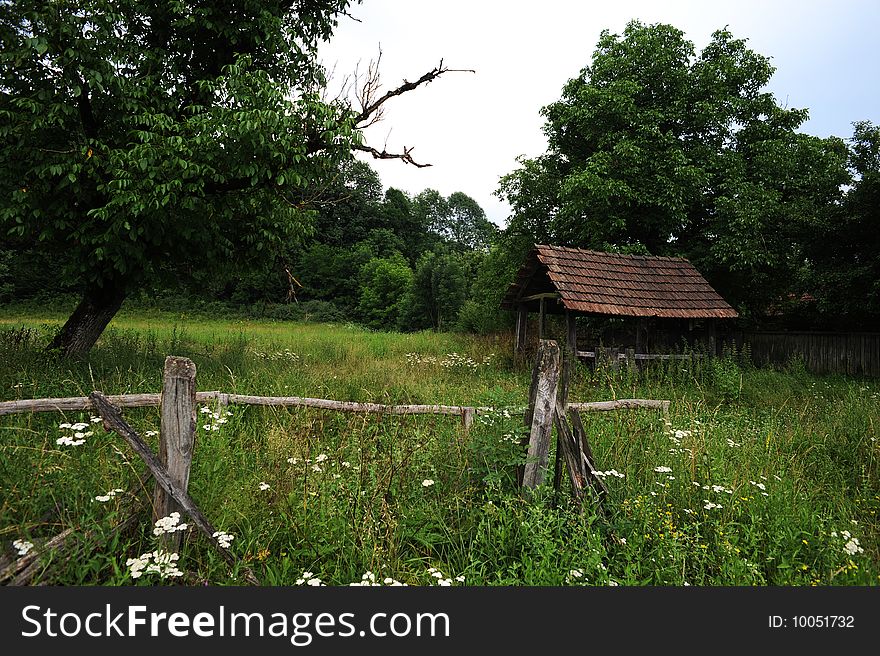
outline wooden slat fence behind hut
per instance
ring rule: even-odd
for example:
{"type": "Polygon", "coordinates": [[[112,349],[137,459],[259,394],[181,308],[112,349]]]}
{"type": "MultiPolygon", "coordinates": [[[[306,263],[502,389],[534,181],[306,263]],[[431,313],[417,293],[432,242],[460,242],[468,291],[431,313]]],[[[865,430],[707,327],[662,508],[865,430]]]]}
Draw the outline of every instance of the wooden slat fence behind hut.
{"type": "Polygon", "coordinates": [[[797,358],[802,359],[808,371],[819,374],[837,373],[841,374],[880,377],[880,333],[857,332],[847,333],[825,332],[762,332],[747,332],[743,336],[744,341],[750,344],[753,361],[759,366],[768,364],[784,365],[797,358]]]}

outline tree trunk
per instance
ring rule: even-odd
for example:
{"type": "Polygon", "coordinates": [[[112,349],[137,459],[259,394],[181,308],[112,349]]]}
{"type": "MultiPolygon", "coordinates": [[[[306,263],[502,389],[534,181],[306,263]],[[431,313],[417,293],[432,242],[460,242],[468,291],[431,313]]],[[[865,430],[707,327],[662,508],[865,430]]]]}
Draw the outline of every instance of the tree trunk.
{"type": "Polygon", "coordinates": [[[108,282],[102,287],[94,287],[87,290],[77,307],[49,345],[49,350],[58,349],[66,356],[86,354],[96,342],[108,324],[120,309],[126,296],[125,286],[108,282]]]}

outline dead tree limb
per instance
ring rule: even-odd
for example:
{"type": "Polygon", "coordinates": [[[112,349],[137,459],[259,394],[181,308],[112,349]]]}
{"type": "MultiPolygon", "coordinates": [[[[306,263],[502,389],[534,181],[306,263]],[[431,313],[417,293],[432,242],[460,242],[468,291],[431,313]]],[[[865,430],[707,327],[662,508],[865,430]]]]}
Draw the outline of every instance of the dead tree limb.
{"type": "MultiPolygon", "coordinates": [[[[380,95],[380,76],[379,69],[382,53],[380,49],[377,59],[369,64],[367,74],[362,85],[355,91],[361,110],[354,118],[355,127],[359,130],[363,130],[379,122],[383,117],[385,105],[389,100],[427,84],[449,72],[476,72],[471,69],[451,69],[445,66],[442,58],[438,65],[412,82],[404,79],[402,84],[380,95]]],[[[368,145],[355,143],[353,149],[371,154],[376,159],[399,159],[408,164],[421,168],[431,166],[431,164],[419,163],[412,158],[413,147],[404,147],[400,153],[390,153],[385,147],[381,150],[368,145]]]]}
{"type": "MultiPolygon", "coordinates": [[[[233,566],[237,564],[235,558],[222,546],[214,535],[216,531],[189,495],[178,488],[150,448],[141,438],[122,418],[120,411],[112,405],[104,395],[96,391],[88,396],[103,420],[105,430],[117,432],[128,443],[142,459],[150,470],[155,480],[182,509],[226,561],[233,566]]],[[[244,567],[245,580],[254,585],[261,585],[250,568],[244,567]]]]}

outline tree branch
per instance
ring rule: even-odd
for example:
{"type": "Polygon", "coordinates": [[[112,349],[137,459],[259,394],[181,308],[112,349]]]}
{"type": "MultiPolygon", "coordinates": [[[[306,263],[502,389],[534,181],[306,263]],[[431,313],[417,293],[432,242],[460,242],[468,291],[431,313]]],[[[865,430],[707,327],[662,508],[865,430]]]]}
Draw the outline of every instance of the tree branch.
{"type": "Polygon", "coordinates": [[[399,159],[418,168],[423,168],[433,166],[430,164],[421,164],[413,160],[411,156],[412,147],[408,148],[404,147],[402,153],[389,153],[383,148],[382,152],[374,148],[369,146],[358,144],[354,144],[353,149],[369,153],[376,159],[399,159]]]}
{"type": "MultiPolygon", "coordinates": [[[[379,67],[382,54],[381,48],[377,59],[369,64],[366,78],[357,95],[361,110],[354,120],[357,129],[363,130],[380,121],[383,115],[385,103],[391,99],[429,83],[448,72],[467,72],[476,73],[471,69],[451,69],[445,67],[442,58],[439,65],[424,74],[414,82],[410,82],[405,79],[401,85],[377,97],[380,87],[379,67]]],[[[389,153],[385,147],[380,151],[368,145],[356,144],[353,149],[369,153],[376,159],[399,159],[404,162],[420,168],[431,166],[430,164],[421,164],[414,161],[411,155],[412,147],[408,148],[404,147],[402,153],[389,153]]]]}
{"type": "Polygon", "coordinates": [[[378,90],[378,63],[381,59],[381,50],[377,62],[369,66],[368,78],[365,82],[359,97],[363,108],[360,113],[355,119],[355,124],[359,127],[366,127],[360,125],[365,121],[369,121],[376,112],[380,112],[384,104],[392,98],[413,90],[424,84],[428,84],[442,75],[449,72],[467,72],[476,73],[471,69],[450,69],[445,67],[442,58],[438,66],[424,74],[414,82],[410,82],[404,79],[403,84],[394,89],[388,91],[377,99],[373,97],[378,90]]]}

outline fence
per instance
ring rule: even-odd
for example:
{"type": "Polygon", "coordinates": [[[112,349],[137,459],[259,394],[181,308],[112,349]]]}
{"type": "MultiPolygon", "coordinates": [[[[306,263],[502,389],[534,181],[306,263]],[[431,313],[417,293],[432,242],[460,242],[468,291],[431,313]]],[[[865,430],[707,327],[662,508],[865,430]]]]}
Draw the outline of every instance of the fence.
{"type": "MultiPolygon", "coordinates": [[[[221,405],[238,404],[280,407],[307,407],[333,411],[403,415],[440,414],[460,417],[463,433],[467,436],[477,414],[492,411],[488,408],[444,405],[393,405],[339,401],[301,397],[269,397],[229,394],[217,391],[196,392],[196,366],[189,359],[170,356],[166,358],[162,393],[106,396],[96,390],[87,397],[32,399],[0,402],[0,415],[71,410],[94,410],[100,415],[105,429],[122,437],[144,462],[148,471],[141,476],[139,490],[151,476],[156,482],[153,500],[153,516],[155,521],[176,511],[183,511],[231,566],[236,562],[218,538],[218,533],[187,492],[195,441],[197,404],[213,401],[221,405]],[[123,417],[120,407],[160,407],[160,436],[158,457],[123,417]]],[[[575,500],[580,505],[588,485],[594,488],[601,502],[607,492],[593,465],[594,459],[579,413],[645,408],[668,411],[669,401],[629,399],[583,403],[567,403],[570,360],[560,361],[560,349],[555,341],[541,340],[533,375],[525,421],[530,433],[522,446],[528,445],[528,461],[520,473],[520,483],[526,490],[540,485],[547,471],[550,440],[553,426],[558,430],[554,487],[559,491],[563,467],[567,467],[575,500]]],[[[27,584],[39,569],[38,555],[48,551],[62,551],[73,536],[69,528],[15,561],[8,562],[0,558],[0,583],[10,581],[14,585],[27,584]]],[[[176,532],[162,537],[164,547],[170,551],[179,551],[182,535],[176,532]]],[[[129,514],[117,528],[134,523],[138,509],[132,504],[129,514]]],[[[243,567],[244,576],[249,583],[258,585],[259,581],[249,567],[243,567]]],[[[137,490],[128,495],[133,501],[137,490]]]]}
{"type": "Polygon", "coordinates": [[[637,353],[634,348],[604,347],[597,346],[591,351],[578,350],[576,354],[578,358],[585,360],[592,360],[596,363],[604,362],[614,370],[624,367],[634,371],[650,361],[687,360],[701,359],[705,356],[700,353],[670,354],[659,354],[637,353]]]}
{"type": "Polygon", "coordinates": [[[769,364],[783,366],[797,359],[802,360],[807,370],[817,374],[835,373],[876,377],[880,376],[880,333],[790,332],[774,331],[744,332],[739,340],[750,345],[753,362],[760,366],[769,364]]]}

